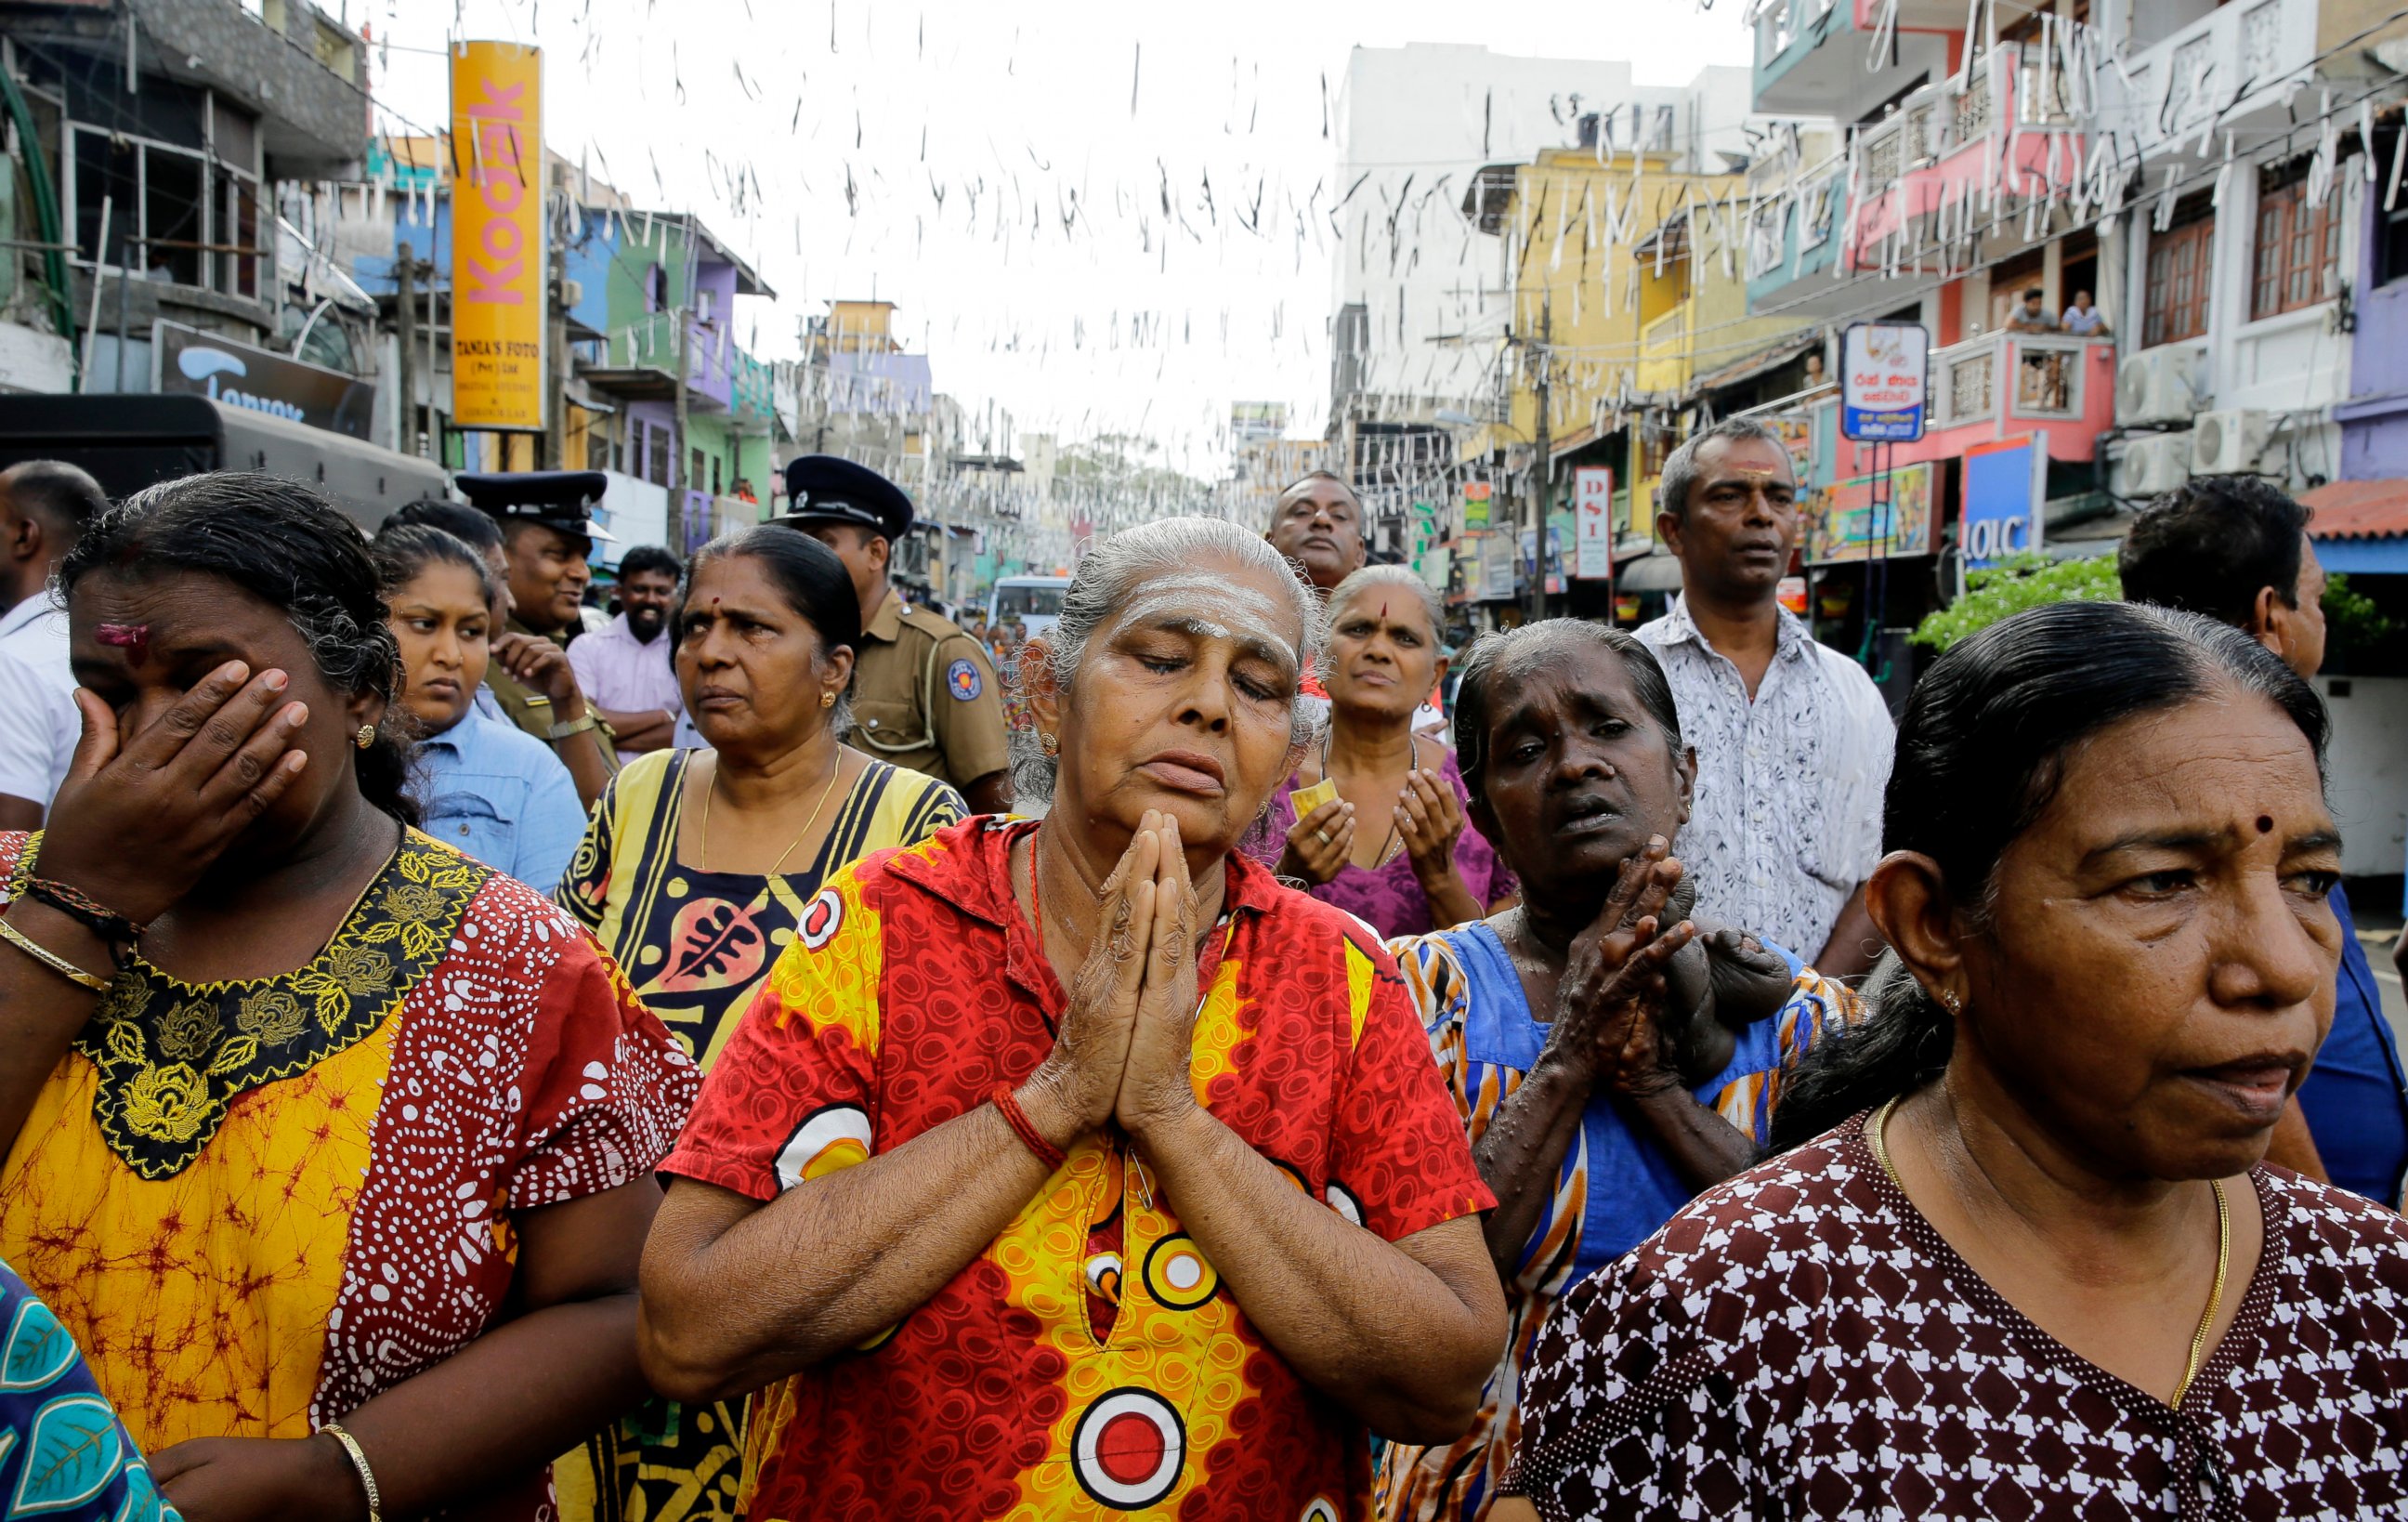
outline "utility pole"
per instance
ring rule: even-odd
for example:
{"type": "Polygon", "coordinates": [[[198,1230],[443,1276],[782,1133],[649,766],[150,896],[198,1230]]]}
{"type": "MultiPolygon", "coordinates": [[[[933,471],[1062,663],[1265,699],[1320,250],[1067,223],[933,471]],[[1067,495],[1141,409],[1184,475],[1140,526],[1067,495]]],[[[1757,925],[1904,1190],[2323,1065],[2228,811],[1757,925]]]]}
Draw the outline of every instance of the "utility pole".
{"type": "Polygon", "coordinates": [[[414,395],[415,296],[416,278],[413,245],[406,240],[398,244],[396,329],[396,452],[409,455],[418,455],[418,419],[414,395]]]}
{"type": "Polygon", "coordinates": [[[555,264],[552,278],[547,281],[548,305],[546,347],[548,400],[544,443],[547,468],[558,470],[571,468],[566,456],[566,383],[570,368],[567,355],[565,257],[555,264]]]}
{"type": "Polygon", "coordinates": [[[690,484],[687,481],[688,378],[691,366],[691,326],[684,305],[670,309],[677,329],[677,354],[674,402],[674,434],[670,475],[670,526],[674,536],[673,552],[683,557],[689,551],[687,510],[690,484]]]}
{"type": "Polygon", "coordinates": [[[1551,488],[1551,393],[1552,372],[1551,336],[1551,296],[1542,294],[1540,339],[1535,351],[1540,367],[1536,384],[1535,461],[1533,467],[1534,479],[1526,511],[1533,550],[1532,571],[1524,595],[1525,624],[1534,623],[1545,617],[1545,583],[1547,560],[1546,522],[1551,488]]]}

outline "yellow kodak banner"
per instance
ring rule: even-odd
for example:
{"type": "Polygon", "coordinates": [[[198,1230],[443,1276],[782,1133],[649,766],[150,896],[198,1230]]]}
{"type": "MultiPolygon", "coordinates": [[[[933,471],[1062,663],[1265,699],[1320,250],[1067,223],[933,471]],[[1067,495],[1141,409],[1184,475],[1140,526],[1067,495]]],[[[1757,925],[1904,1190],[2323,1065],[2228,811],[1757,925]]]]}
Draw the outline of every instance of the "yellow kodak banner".
{"type": "Polygon", "coordinates": [[[459,427],[540,431],[546,424],[544,171],[541,133],[539,49],[511,43],[470,42],[454,45],[451,61],[452,263],[453,337],[453,423],[459,427]]]}

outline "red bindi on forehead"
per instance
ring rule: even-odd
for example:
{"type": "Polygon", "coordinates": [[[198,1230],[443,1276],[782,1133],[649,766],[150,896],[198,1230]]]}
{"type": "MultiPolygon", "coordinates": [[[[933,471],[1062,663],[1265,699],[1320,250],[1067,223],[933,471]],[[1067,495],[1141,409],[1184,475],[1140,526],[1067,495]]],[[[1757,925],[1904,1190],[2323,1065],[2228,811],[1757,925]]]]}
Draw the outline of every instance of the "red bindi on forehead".
{"type": "Polygon", "coordinates": [[[150,625],[146,624],[102,623],[97,626],[96,637],[102,645],[125,649],[130,665],[138,668],[146,663],[150,640],[150,625]]]}

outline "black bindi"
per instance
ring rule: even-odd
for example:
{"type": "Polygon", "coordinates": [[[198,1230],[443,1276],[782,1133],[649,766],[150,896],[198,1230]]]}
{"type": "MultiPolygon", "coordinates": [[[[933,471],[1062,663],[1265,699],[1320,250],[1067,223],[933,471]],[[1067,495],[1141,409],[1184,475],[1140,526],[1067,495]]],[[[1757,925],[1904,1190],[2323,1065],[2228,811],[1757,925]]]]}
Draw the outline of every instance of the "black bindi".
{"type": "Polygon", "coordinates": [[[2261,834],[2271,833],[2273,827],[2273,822],[2270,816],[2260,815],[2256,822],[2258,831],[2261,834]]]}

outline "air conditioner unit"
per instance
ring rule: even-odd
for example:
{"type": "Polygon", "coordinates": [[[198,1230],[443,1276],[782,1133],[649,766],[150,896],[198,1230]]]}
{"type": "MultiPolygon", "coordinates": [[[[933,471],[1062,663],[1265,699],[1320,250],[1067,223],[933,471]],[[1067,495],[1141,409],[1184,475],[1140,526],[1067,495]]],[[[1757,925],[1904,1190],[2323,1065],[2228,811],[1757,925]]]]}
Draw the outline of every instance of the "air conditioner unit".
{"type": "Polygon", "coordinates": [[[2229,409],[2201,412],[2196,420],[2191,470],[2196,474],[2223,474],[2255,470],[2266,448],[2271,429],[2268,412],[2258,409],[2229,409]]]}
{"type": "Polygon", "coordinates": [[[2133,355],[2122,361],[2117,372],[2116,422],[2125,425],[2187,421],[2203,400],[2200,352],[2188,347],[2166,347],[2133,355]]]}
{"type": "Polygon", "coordinates": [[[2114,473],[2114,495],[2128,499],[2149,498],[2181,484],[2189,476],[2194,442],[2193,432],[2181,432],[2137,436],[2128,438],[2114,473]]]}

